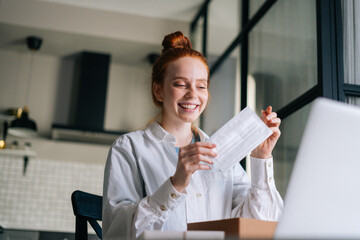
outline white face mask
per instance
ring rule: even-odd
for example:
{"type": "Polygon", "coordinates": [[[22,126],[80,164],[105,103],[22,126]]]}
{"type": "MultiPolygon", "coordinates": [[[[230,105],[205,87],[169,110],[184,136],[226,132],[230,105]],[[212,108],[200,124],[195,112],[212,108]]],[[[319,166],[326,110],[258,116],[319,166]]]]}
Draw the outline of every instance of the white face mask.
{"type": "Polygon", "coordinates": [[[219,129],[209,138],[207,142],[215,143],[217,146],[216,151],[218,152],[218,156],[212,159],[214,163],[213,165],[213,169],[218,171],[225,172],[241,160],[271,135],[273,134],[272,130],[266,126],[262,120],[248,107],[247,107],[239,113],[219,129]]]}

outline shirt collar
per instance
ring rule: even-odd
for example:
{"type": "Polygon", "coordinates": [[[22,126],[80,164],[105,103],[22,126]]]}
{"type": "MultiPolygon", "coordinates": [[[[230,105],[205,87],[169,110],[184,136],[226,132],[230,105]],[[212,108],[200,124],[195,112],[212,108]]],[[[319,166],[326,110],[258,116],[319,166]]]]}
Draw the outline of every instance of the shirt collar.
{"type": "MultiPolygon", "coordinates": [[[[170,133],[169,133],[165,130],[162,127],[159,123],[155,121],[156,122],[151,123],[145,130],[145,132],[150,139],[156,142],[161,142],[165,141],[170,142],[174,144],[176,143],[176,140],[174,136],[170,133]]],[[[198,128],[198,132],[200,136],[200,140],[204,143],[205,139],[209,138],[202,130],[198,128]]]]}
{"type": "Polygon", "coordinates": [[[199,128],[197,128],[199,136],[200,136],[200,141],[202,142],[204,142],[210,137],[205,133],[199,128]]]}
{"type": "Polygon", "coordinates": [[[161,142],[166,141],[170,142],[174,144],[176,143],[176,139],[175,138],[172,134],[165,131],[159,123],[155,121],[156,122],[151,123],[145,130],[145,132],[151,140],[155,141],[156,142],[161,142]]]}

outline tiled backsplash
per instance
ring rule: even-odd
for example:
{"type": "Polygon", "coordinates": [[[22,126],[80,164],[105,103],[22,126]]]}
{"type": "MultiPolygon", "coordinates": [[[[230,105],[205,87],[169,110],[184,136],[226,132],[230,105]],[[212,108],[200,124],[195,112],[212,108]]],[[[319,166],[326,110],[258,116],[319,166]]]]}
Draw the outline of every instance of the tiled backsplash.
{"type": "Polygon", "coordinates": [[[23,158],[10,156],[8,157],[0,156],[0,225],[6,228],[14,228],[53,231],[74,232],[75,226],[75,216],[74,218],[71,202],[71,195],[74,190],[81,190],[102,196],[102,189],[104,164],[95,163],[75,162],[58,161],[41,159],[30,159],[25,176],[23,174],[23,158]]]}

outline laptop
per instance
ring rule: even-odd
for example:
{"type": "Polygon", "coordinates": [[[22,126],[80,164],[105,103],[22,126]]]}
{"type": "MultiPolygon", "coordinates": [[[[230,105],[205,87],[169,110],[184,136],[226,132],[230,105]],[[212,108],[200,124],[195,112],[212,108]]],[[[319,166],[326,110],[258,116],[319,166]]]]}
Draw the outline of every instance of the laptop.
{"type": "Polygon", "coordinates": [[[275,232],[275,239],[287,239],[320,238],[324,239],[333,238],[341,239],[348,238],[355,238],[360,239],[360,108],[331,100],[322,98],[314,100],[296,159],[284,201],[284,210],[275,232]]]}

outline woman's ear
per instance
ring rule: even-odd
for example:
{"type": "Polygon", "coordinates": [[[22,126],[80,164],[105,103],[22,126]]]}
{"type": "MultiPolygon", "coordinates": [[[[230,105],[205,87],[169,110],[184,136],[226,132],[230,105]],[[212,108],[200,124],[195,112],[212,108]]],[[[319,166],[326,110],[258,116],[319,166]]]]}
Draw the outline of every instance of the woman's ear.
{"type": "Polygon", "coordinates": [[[162,87],[158,84],[154,82],[152,88],[153,86],[153,91],[158,102],[163,102],[163,94],[162,87]]]}

